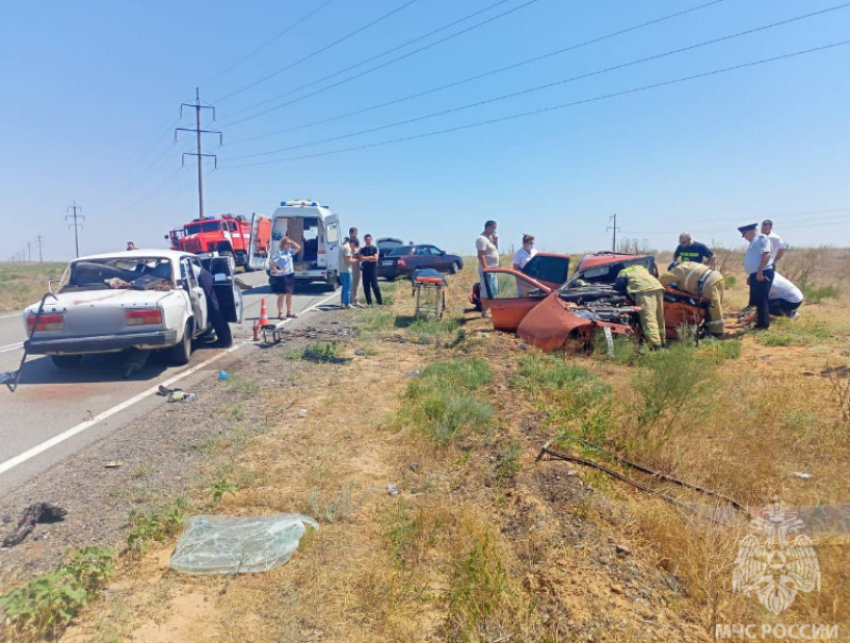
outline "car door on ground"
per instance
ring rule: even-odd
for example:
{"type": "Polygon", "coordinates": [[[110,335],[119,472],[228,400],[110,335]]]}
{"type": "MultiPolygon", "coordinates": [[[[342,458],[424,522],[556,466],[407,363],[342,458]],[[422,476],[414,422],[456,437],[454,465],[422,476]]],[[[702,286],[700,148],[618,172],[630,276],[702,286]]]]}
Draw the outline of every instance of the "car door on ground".
{"type": "Polygon", "coordinates": [[[491,288],[492,278],[484,279],[484,295],[488,300],[493,322],[494,329],[515,332],[523,318],[549,294],[550,290],[540,283],[523,274],[508,268],[495,268],[486,270],[487,275],[494,275],[497,287],[496,293],[491,288]]]}

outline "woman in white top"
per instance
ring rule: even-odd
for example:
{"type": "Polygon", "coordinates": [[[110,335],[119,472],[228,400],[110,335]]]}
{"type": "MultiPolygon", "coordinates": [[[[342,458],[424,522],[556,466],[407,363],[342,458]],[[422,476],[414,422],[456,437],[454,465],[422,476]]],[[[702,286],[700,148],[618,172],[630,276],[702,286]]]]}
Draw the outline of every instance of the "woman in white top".
{"type": "Polygon", "coordinates": [[[294,293],[295,282],[294,265],[294,256],[300,251],[301,246],[287,236],[280,240],[279,250],[271,256],[269,266],[271,275],[279,278],[277,281],[279,292],[277,301],[278,319],[284,319],[283,309],[284,301],[286,304],[286,318],[296,318],[297,314],[292,311],[292,297],[294,293]]]}
{"type": "Polygon", "coordinates": [[[537,250],[533,247],[535,239],[533,235],[523,234],[522,246],[515,254],[513,258],[513,268],[517,271],[522,271],[528,262],[537,254],[537,250]]]}

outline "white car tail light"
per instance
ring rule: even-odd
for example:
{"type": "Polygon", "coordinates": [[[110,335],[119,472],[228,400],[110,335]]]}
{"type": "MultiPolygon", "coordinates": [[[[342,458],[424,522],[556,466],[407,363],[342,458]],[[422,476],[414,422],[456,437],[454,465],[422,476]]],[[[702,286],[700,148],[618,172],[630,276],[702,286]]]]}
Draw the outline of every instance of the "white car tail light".
{"type": "Polygon", "coordinates": [[[151,309],[131,309],[125,311],[126,325],[130,326],[143,325],[157,325],[162,324],[162,311],[158,307],[151,309]]]}
{"type": "MultiPolygon", "coordinates": [[[[38,331],[59,331],[64,330],[64,316],[61,314],[42,314],[38,319],[38,323],[34,330],[38,331]]],[[[27,326],[30,333],[32,333],[36,320],[36,315],[32,314],[27,317],[27,326]]]]}

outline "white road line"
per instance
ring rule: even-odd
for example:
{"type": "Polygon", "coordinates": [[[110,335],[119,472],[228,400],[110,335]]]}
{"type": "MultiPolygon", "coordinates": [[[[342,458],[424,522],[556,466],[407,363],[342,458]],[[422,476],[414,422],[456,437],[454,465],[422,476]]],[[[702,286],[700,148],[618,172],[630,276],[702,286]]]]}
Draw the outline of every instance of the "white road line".
{"type": "MultiPolygon", "coordinates": [[[[101,413],[89,420],[77,425],[54,437],[28,450],[23,453],[0,464],[0,474],[7,472],[42,453],[120,412],[132,406],[158,391],[160,385],[167,387],[191,375],[227,355],[250,343],[235,345],[219,354],[195,366],[151,387],[123,402],[101,413]]],[[[324,300],[302,311],[301,315],[305,314],[322,305],[337,295],[336,291],[324,300]]],[[[293,320],[291,318],[278,324],[278,328],[293,320]]]]}
{"type": "Polygon", "coordinates": [[[23,342],[19,342],[17,343],[8,345],[0,347],[0,353],[3,353],[18,349],[23,346],[23,342]]]}

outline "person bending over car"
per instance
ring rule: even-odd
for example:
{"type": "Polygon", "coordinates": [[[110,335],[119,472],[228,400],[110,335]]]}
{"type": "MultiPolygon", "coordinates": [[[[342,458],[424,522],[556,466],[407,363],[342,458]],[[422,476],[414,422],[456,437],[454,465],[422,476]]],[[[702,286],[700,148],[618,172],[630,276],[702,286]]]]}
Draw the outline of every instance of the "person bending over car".
{"type": "Polygon", "coordinates": [[[659,277],[659,281],[666,287],[672,286],[681,291],[708,300],[709,304],[707,325],[709,333],[720,338],[725,332],[725,324],[723,316],[722,303],[725,286],[724,279],[721,273],[704,264],[689,262],[674,262],[668,268],[667,272],[659,277]]]}
{"type": "Polygon", "coordinates": [[[639,315],[645,339],[652,349],[660,348],[666,344],[666,333],[664,309],[664,287],[660,281],[652,275],[645,267],[638,265],[633,265],[621,270],[618,274],[614,284],[614,289],[620,292],[627,293],[637,306],[641,307],[639,315]]]}

